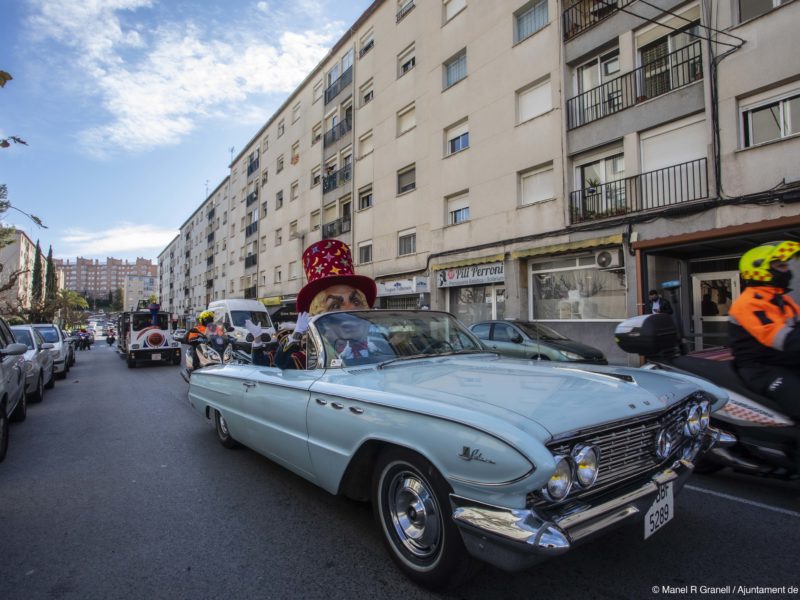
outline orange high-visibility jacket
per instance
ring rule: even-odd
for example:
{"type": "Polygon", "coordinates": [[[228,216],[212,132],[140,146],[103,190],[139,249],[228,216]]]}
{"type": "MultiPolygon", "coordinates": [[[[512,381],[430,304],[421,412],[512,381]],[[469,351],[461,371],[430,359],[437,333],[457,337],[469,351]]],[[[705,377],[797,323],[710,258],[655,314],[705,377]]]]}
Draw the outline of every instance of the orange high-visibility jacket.
{"type": "Polygon", "coordinates": [[[800,366],[800,306],[780,288],[765,286],[752,286],[745,289],[731,307],[729,313],[729,328],[733,352],[738,366],[776,365],[791,366],[800,366]]]}

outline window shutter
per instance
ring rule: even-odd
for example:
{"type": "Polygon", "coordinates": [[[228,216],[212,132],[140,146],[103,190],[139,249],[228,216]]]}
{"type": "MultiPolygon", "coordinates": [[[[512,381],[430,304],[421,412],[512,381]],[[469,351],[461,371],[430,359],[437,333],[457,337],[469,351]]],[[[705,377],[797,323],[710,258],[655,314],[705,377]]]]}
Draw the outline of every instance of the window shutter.
{"type": "Polygon", "coordinates": [[[523,122],[546,112],[552,108],[551,85],[549,79],[547,82],[531,88],[519,93],[519,121],[523,122]]]}

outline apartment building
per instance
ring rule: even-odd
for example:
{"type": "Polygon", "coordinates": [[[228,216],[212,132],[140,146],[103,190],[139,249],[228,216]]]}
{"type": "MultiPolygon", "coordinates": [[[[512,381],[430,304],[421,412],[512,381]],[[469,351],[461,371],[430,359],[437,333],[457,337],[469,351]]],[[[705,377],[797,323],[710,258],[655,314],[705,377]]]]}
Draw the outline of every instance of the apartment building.
{"type": "Polygon", "coordinates": [[[146,301],[154,294],[158,295],[158,278],[153,276],[131,275],[127,275],[123,287],[123,310],[135,310],[141,301],[146,301]]]}
{"type": "MultiPolygon", "coordinates": [[[[300,258],[304,248],[318,239],[336,237],[352,246],[358,272],[376,278],[381,308],[422,306],[451,311],[467,323],[489,318],[520,317],[546,321],[558,331],[603,349],[615,363],[628,359],[613,346],[613,329],[621,319],[641,311],[647,289],[678,279],[685,330],[701,345],[724,341],[725,314],[740,288],[735,264],[747,248],[770,239],[800,239],[798,139],[800,67],[792,58],[800,48],[790,25],[800,20],[800,1],[540,0],[509,2],[376,0],[231,162],[230,174],[182,228],[207,226],[201,217],[211,203],[226,215],[212,251],[226,268],[200,278],[216,296],[258,298],[274,309],[291,304],[305,281],[300,258]],[[717,316],[703,315],[700,305],[706,294],[720,307],[717,316]]],[[[195,258],[212,250],[199,238],[178,261],[192,282],[195,258]]],[[[195,286],[193,309],[204,296],[195,286]]]]}
{"type": "Polygon", "coordinates": [[[96,259],[77,257],[74,262],[69,259],[54,259],[54,264],[58,272],[62,273],[65,288],[76,292],[89,299],[107,299],[113,291],[124,287],[126,277],[130,275],[157,277],[158,271],[158,266],[152,263],[152,260],[138,257],[134,262],[108,257],[104,263],[96,259]]]}
{"type": "MultiPolygon", "coordinates": [[[[0,249],[0,263],[3,267],[0,273],[0,285],[6,285],[14,273],[20,273],[15,282],[9,289],[0,293],[0,308],[7,309],[13,309],[17,307],[29,307],[31,302],[32,286],[32,275],[35,262],[36,245],[23,230],[16,230],[13,234],[13,241],[0,249]]],[[[46,262],[46,255],[42,254],[41,266],[42,270],[42,285],[45,286],[46,262]]]]}

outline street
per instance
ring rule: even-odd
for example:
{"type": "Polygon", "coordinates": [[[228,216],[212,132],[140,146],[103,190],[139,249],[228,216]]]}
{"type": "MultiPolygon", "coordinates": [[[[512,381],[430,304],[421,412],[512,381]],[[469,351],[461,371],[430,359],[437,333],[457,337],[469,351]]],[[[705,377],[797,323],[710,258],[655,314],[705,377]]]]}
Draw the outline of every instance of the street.
{"type": "MultiPolygon", "coordinates": [[[[384,549],[368,505],[334,497],[248,449],[228,450],[220,445],[211,425],[198,416],[187,403],[187,387],[174,366],[143,366],[131,370],[100,337],[90,351],[78,352],[75,367],[37,404],[29,405],[27,421],[11,424],[8,457],[0,466],[0,599],[75,599],[326,598],[437,598],[405,580],[384,549]]],[[[731,597],[744,597],[736,588],[800,586],[800,484],[755,479],[724,472],[711,476],[694,475],[677,499],[677,516],[645,543],[641,526],[626,527],[525,572],[509,574],[486,566],[470,583],[445,598],[625,598],[686,597],[676,589],[731,586],[731,597]]],[[[783,595],[751,593],[748,597],[779,597],[783,595]]]]}

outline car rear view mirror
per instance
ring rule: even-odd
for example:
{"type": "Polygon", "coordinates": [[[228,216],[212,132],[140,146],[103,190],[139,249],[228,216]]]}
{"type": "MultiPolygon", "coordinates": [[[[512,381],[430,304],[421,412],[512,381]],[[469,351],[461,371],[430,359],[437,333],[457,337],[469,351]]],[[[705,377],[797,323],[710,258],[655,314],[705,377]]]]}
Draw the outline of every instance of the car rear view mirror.
{"type": "Polygon", "coordinates": [[[0,356],[12,356],[25,354],[28,350],[27,345],[19,343],[11,343],[0,351],[0,356]]]}

